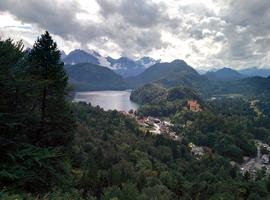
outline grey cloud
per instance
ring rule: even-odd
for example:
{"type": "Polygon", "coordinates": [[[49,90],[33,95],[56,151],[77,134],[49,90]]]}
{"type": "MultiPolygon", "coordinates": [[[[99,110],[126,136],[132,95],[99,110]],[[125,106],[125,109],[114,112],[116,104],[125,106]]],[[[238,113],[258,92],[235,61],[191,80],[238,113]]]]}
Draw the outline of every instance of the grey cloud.
{"type": "Polygon", "coordinates": [[[219,0],[215,0],[221,9],[221,12],[217,14],[209,12],[207,8],[200,7],[201,9],[187,7],[189,8],[187,10],[181,9],[181,11],[185,17],[185,12],[188,17],[184,21],[184,29],[186,33],[189,33],[189,37],[193,39],[193,43],[190,47],[196,55],[197,52],[193,50],[196,43],[196,40],[201,41],[205,40],[212,41],[213,46],[216,42],[221,45],[221,50],[211,55],[206,56],[214,63],[223,63],[224,65],[237,67],[259,63],[267,57],[269,50],[270,40],[266,38],[270,38],[270,1],[268,0],[251,1],[243,0],[231,0],[227,1],[219,0]],[[197,12],[193,12],[193,10],[198,10],[197,12]]]}
{"type": "Polygon", "coordinates": [[[195,4],[187,5],[182,5],[178,7],[179,12],[182,13],[188,14],[195,15],[198,17],[210,17],[215,16],[215,13],[204,5],[205,4],[199,3],[193,3],[195,4]]]}
{"type": "Polygon", "coordinates": [[[52,33],[61,37],[66,40],[79,42],[83,47],[89,44],[97,48],[107,52],[116,51],[129,56],[146,54],[156,49],[165,49],[169,46],[174,47],[176,45],[167,43],[162,40],[162,31],[168,32],[174,37],[189,43],[189,48],[194,53],[186,58],[197,58],[197,63],[212,65],[216,64],[230,66],[240,66],[269,61],[270,27],[270,0],[230,0],[226,1],[222,0],[214,0],[216,5],[221,11],[215,12],[203,4],[195,3],[177,8],[179,13],[177,17],[172,18],[168,12],[167,1],[163,3],[155,3],[151,0],[95,0],[100,8],[99,15],[101,22],[95,22],[90,19],[82,22],[77,19],[76,14],[86,11],[79,6],[77,0],[64,1],[60,4],[55,0],[0,0],[0,11],[7,12],[15,16],[23,22],[37,25],[42,29],[46,29],[52,33]],[[209,49],[212,45],[220,46],[220,51],[214,52],[213,51],[205,52],[200,48],[202,44],[207,44],[209,49]],[[115,44],[110,46],[110,43],[115,44]]]}
{"type": "Polygon", "coordinates": [[[111,1],[99,0],[97,1],[101,8],[101,15],[105,18],[102,22],[98,23],[89,20],[83,24],[76,18],[76,14],[84,11],[75,0],[60,4],[53,0],[27,0],[23,1],[19,0],[0,0],[0,11],[5,11],[15,16],[20,20],[24,22],[36,24],[42,29],[46,29],[52,33],[58,35],[67,40],[72,40],[80,42],[84,47],[86,43],[91,43],[101,49],[104,48],[106,42],[110,42],[115,43],[118,47],[118,51],[125,53],[126,55],[147,52],[152,51],[150,50],[161,48],[166,45],[161,39],[160,29],[162,29],[161,25],[166,22],[170,26],[174,25],[174,21],[169,19],[166,13],[164,4],[156,4],[149,0],[145,1],[141,0],[136,0],[132,1],[126,0],[111,1]]]}
{"type": "Polygon", "coordinates": [[[241,0],[231,0],[224,5],[224,2],[218,1],[223,7],[219,17],[227,23],[222,32],[225,36],[228,41],[224,44],[222,52],[219,53],[222,55],[227,57],[229,63],[230,60],[239,62],[239,65],[248,65],[248,63],[259,63],[266,56],[269,49],[270,39],[266,39],[270,37],[270,1],[268,0],[251,1],[241,0]]]}
{"type": "Polygon", "coordinates": [[[110,17],[113,15],[118,15],[122,16],[125,21],[135,26],[143,28],[147,28],[152,27],[160,23],[164,22],[168,20],[168,16],[166,14],[166,8],[164,4],[156,4],[149,0],[121,0],[116,3],[115,1],[107,0],[96,0],[99,5],[101,9],[100,13],[106,18],[110,17]]]}
{"type": "Polygon", "coordinates": [[[197,54],[200,54],[201,53],[199,49],[198,50],[197,45],[196,47],[192,41],[189,45],[193,52],[197,54]]]}
{"type": "Polygon", "coordinates": [[[269,44],[270,46],[270,38],[257,38],[259,39],[255,39],[254,43],[255,43],[256,50],[261,53],[267,53],[265,52],[270,51],[269,44]]]}
{"type": "Polygon", "coordinates": [[[0,3],[0,11],[7,11],[18,18],[20,20],[24,22],[31,23],[36,23],[42,28],[50,30],[54,33],[63,37],[67,38],[70,33],[72,27],[76,28],[80,28],[77,23],[75,19],[76,19],[75,15],[79,8],[75,2],[73,1],[67,4],[62,4],[60,5],[55,2],[57,1],[48,0],[50,1],[44,0],[38,0],[40,1],[32,0],[23,1],[19,0],[2,0],[0,3]]]}
{"type": "Polygon", "coordinates": [[[222,10],[221,13],[222,16],[231,23],[241,26],[254,26],[264,28],[261,26],[265,26],[265,28],[269,28],[270,26],[269,22],[270,16],[270,1],[268,0],[251,1],[243,0],[229,0],[222,10]]]}

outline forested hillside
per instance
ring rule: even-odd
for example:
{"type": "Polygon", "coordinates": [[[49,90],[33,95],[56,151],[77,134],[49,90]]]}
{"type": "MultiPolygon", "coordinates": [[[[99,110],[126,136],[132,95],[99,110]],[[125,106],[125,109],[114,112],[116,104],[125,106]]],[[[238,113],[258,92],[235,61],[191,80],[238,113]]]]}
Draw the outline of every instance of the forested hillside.
{"type": "MultiPolygon", "coordinates": [[[[205,105],[195,90],[189,88],[179,87],[168,89],[150,85],[145,87],[143,93],[147,93],[149,88],[154,92],[142,95],[138,90],[134,98],[140,99],[141,103],[151,106],[162,102],[175,105],[169,115],[181,140],[173,140],[162,135],[153,135],[142,130],[135,119],[116,111],[105,111],[98,107],[93,107],[85,103],[71,103],[69,95],[68,77],[60,58],[60,52],[47,31],[36,42],[31,50],[23,51],[22,43],[16,43],[9,39],[0,41],[0,128],[1,132],[0,141],[0,199],[6,200],[23,199],[32,200],[75,200],[178,200],[257,199],[270,199],[270,180],[265,169],[261,169],[253,176],[248,172],[242,173],[239,167],[244,156],[252,156],[258,152],[252,139],[257,139],[269,144],[269,103],[260,101],[252,104],[241,100],[235,102],[215,101],[205,105]],[[196,100],[202,107],[202,111],[195,112],[185,109],[186,105],[181,104],[190,99],[196,100]],[[192,143],[204,146],[206,153],[198,157],[192,151],[192,143]]],[[[262,151],[267,154],[267,148],[262,151]]]]}
{"type": "Polygon", "coordinates": [[[252,103],[248,100],[237,97],[230,98],[224,97],[211,100],[205,100],[191,88],[186,88],[178,87],[167,89],[154,85],[147,85],[132,92],[131,99],[141,105],[137,112],[138,115],[146,116],[165,117],[172,119],[175,131],[184,137],[195,143],[196,145],[209,147],[221,155],[239,163],[243,162],[244,156],[252,157],[256,156],[257,150],[255,146],[254,140],[258,139],[270,145],[269,113],[267,111],[269,105],[269,101],[257,101],[252,103]],[[197,104],[198,108],[194,110],[188,105],[191,101],[197,104]]]}
{"type": "Polygon", "coordinates": [[[82,91],[103,90],[123,90],[128,88],[128,86],[124,79],[113,71],[105,67],[87,63],[80,63],[82,64],[70,65],[65,65],[65,69],[69,76],[69,81],[73,86],[76,91],[82,91]]]}
{"type": "Polygon", "coordinates": [[[152,66],[147,69],[142,73],[137,76],[129,78],[128,80],[131,86],[136,87],[141,86],[145,84],[151,83],[155,83],[156,82],[168,87],[179,85],[188,86],[193,86],[197,84],[199,80],[204,79],[204,78],[199,75],[194,69],[185,63],[185,61],[181,60],[176,60],[170,63],[158,63],[152,66]]]}
{"type": "Polygon", "coordinates": [[[138,76],[127,79],[130,87],[136,88],[141,87],[146,84],[155,84],[161,87],[169,88],[176,87],[188,87],[197,90],[204,98],[208,98],[217,95],[231,95],[233,94],[245,96],[247,98],[264,98],[266,99],[270,97],[270,79],[261,77],[251,77],[247,78],[236,71],[225,68],[217,72],[209,73],[205,75],[199,75],[191,66],[187,65],[184,61],[180,60],[176,60],[170,63],[159,63],[152,66],[147,69],[142,73],[138,76]]]}
{"type": "Polygon", "coordinates": [[[143,86],[132,91],[131,96],[131,100],[141,105],[138,111],[138,114],[148,116],[148,115],[153,116],[159,116],[164,117],[173,116],[177,110],[182,109],[187,106],[187,102],[189,99],[198,101],[202,107],[203,103],[200,96],[195,89],[184,87],[175,87],[167,89],[155,84],[150,84],[143,86]]]}

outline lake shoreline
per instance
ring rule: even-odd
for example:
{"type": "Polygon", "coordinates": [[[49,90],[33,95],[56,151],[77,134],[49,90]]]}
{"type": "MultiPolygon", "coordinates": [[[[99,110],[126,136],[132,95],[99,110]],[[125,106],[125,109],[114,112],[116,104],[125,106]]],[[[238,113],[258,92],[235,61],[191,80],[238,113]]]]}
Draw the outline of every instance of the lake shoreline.
{"type": "Polygon", "coordinates": [[[112,110],[123,111],[127,112],[130,110],[137,110],[139,106],[138,104],[130,100],[130,97],[132,90],[125,90],[119,91],[113,90],[109,90],[103,91],[99,90],[97,91],[93,91],[75,92],[74,98],[73,102],[82,102],[91,103],[92,106],[98,106],[104,109],[105,110],[112,110]]]}

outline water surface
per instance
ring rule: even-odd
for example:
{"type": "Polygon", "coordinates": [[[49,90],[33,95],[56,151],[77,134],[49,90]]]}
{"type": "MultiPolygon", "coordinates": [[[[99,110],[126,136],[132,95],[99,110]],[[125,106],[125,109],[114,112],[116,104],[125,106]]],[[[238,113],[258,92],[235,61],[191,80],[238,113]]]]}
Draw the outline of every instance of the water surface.
{"type": "Polygon", "coordinates": [[[123,91],[98,91],[80,92],[76,92],[75,95],[74,101],[78,102],[79,101],[84,101],[88,103],[90,103],[94,106],[98,106],[97,105],[101,107],[105,110],[113,110],[124,111],[128,112],[131,109],[136,110],[138,107],[138,105],[130,100],[130,98],[131,90],[127,90],[123,91]]]}

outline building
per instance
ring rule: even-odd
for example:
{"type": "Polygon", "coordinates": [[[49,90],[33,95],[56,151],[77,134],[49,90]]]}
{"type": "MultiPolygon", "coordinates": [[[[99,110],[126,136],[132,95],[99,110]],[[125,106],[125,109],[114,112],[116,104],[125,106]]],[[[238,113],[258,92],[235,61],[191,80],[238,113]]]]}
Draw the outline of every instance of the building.
{"type": "Polygon", "coordinates": [[[199,112],[203,110],[201,109],[199,104],[198,104],[197,100],[188,100],[187,105],[188,109],[194,112],[199,112]]]}

